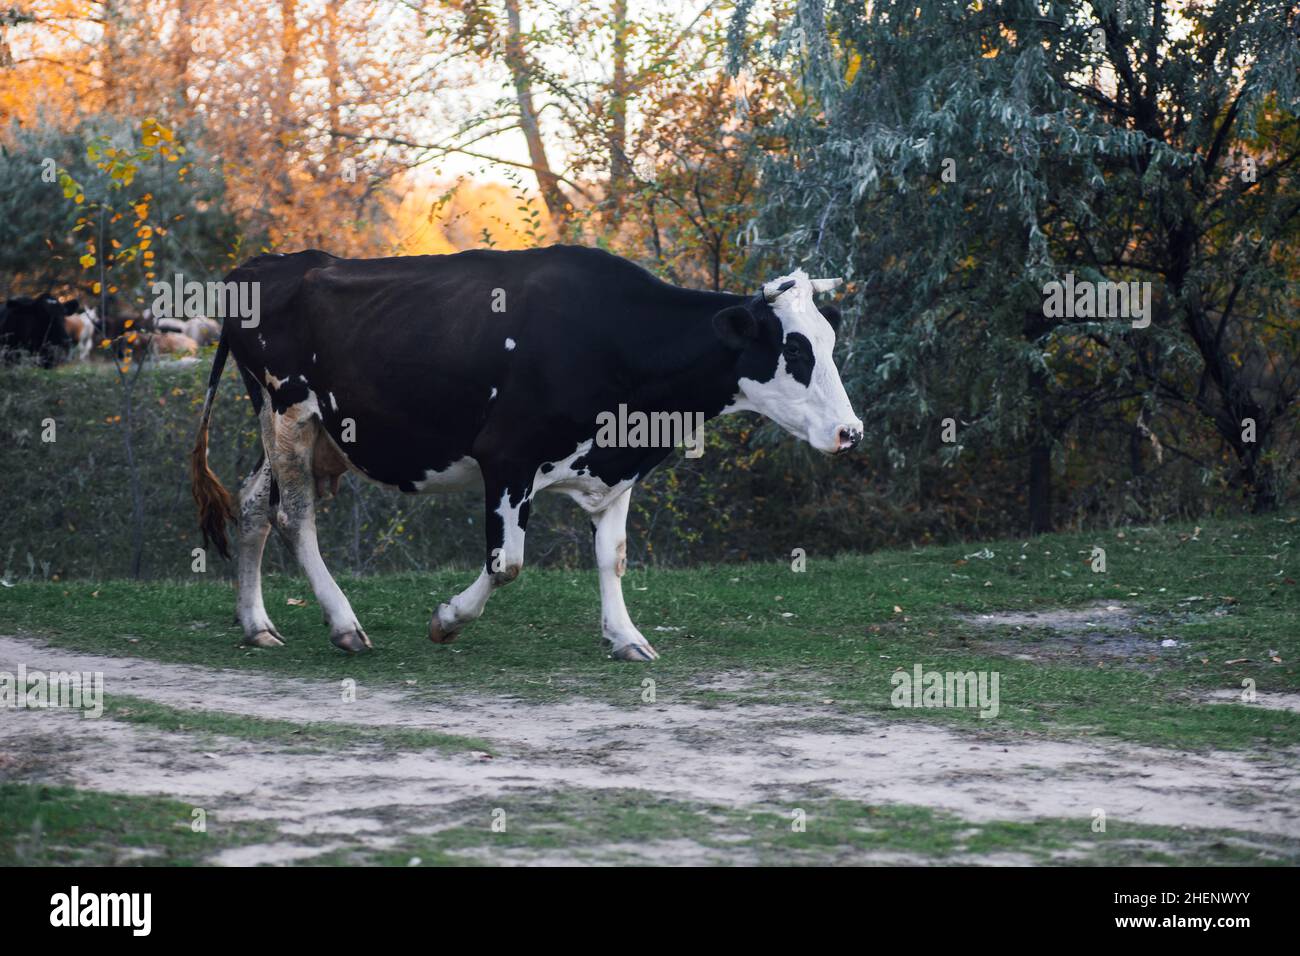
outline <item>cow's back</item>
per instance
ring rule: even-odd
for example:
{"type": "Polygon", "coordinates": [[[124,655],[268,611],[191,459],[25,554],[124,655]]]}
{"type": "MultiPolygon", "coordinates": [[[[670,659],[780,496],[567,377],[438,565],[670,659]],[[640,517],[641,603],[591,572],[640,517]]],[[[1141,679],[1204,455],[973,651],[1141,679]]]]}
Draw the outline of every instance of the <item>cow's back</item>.
{"type": "Polygon", "coordinates": [[[663,324],[688,300],[707,309],[719,308],[715,295],[668,286],[631,262],[598,250],[568,246],[516,251],[475,250],[446,256],[340,259],[318,251],[255,258],[230,274],[227,280],[261,282],[261,314],[255,327],[228,319],[225,332],[250,389],[267,388],[276,410],[312,401],[333,440],[371,477],[410,490],[429,472],[443,470],[464,456],[474,457],[492,431],[506,430],[533,455],[548,458],[569,454],[601,410],[613,408],[631,378],[653,373],[645,364],[664,348],[676,349],[680,336],[663,324]]]}

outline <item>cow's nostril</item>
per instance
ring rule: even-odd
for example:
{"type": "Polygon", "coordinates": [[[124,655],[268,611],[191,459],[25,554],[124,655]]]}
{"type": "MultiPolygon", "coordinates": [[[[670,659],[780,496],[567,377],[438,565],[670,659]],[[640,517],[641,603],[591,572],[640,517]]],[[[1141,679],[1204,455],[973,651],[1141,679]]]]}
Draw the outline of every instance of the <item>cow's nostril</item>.
{"type": "Polygon", "coordinates": [[[858,429],[852,428],[846,426],[839,429],[838,435],[839,451],[845,451],[850,450],[861,440],[862,434],[858,429]]]}

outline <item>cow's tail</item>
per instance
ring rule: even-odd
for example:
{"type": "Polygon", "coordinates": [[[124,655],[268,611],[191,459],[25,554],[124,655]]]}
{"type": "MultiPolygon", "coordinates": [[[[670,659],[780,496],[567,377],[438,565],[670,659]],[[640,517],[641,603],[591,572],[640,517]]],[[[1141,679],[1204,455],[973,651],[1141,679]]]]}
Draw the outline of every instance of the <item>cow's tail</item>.
{"type": "Polygon", "coordinates": [[[226,524],[236,519],[233,498],[208,465],[208,435],[210,414],[229,350],[226,332],[223,328],[211,371],[198,432],[191,455],[192,494],[198,509],[199,524],[206,548],[210,540],[224,558],[230,558],[226,524]]]}

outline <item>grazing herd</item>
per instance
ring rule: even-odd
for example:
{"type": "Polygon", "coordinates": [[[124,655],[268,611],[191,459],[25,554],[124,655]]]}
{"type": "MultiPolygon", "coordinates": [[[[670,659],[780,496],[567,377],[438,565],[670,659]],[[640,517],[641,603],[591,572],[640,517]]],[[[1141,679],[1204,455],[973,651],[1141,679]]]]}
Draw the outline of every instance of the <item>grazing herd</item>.
{"type": "Polygon", "coordinates": [[[48,293],[37,297],[9,297],[0,308],[0,362],[7,365],[30,361],[46,369],[68,362],[84,362],[90,359],[98,344],[107,342],[119,358],[129,348],[158,357],[186,358],[196,356],[200,348],[218,341],[222,327],[215,321],[204,317],[185,320],[155,318],[146,310],[138,312],[110,298],[104,318],[75,298],[62,300],[48,293]]]}

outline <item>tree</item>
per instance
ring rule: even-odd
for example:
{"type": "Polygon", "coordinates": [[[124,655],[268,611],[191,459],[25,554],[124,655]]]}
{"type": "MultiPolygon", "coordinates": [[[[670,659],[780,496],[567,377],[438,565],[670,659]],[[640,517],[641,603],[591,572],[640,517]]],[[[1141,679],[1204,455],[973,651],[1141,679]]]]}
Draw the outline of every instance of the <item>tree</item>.
{"type": "MultiPolygon", "coordinates": [[[[86,283],[97,296],[101,316],[108,316],[108,298],[129,275],[141,275],[146,282],[155,276],[155,243],[168,234],[168,224],[183,219],[183,214],[165,212],[156,226],[149,220],[157,213],[152,186],[172,179],[183,180],[187,166],[180,164],[187,151],[171,130],[151,117],[141,123],[138,144],[133,135],[127,143],[104,136],[89,141],[84,154],[90,171],[79,180],[66,169],[58,170],[63,196],[79,214],[73,230],[86,249],[77,261],[88,277],[86,283]],[[130,223],[130,233],[125,243],[113,238],[114,225],[130,223]]],[[[127,319],[119,350],[110,350],[120,386],[122,431],[132,505],[131,540],[131,577],[141,577],[144,548],[144,491],[135,451],[134,393],[149,354],[140,330],[132,328],[133,320],[127,319]]]]}
{"type": "Polygon", "coordinates": [[[1051,526],[1051,465],[1072,429],[1083,446],[1088,424],[1122,412],[1130,429],[1158,430],[1155,415],[1174,406],[1231,448],[1238,464],[1233,478],[1259,509],[1274,506],[1280,494],[1273,452],[1281,447],[1300,392],[1300,327],[1295,300],[1297,188],[1297,51],[1294,12],[1278,0],[1225,0],[1174,7],[1159,0],[985,3],[970,7],[895,2],[856,3],[803,0],[767,53],[802,77],[800,107],[774,125],[791,147],[766,166],[761,234],[770,248],[808,259],[818,270],[849,275],[857,312],[872,324],[850,329],[848,379],[875,411],[870,426],[897,466],[931,454],[941,418],[962,422],[960,441],[939,446],[947,461],[970,449],[1019,449],[1028,462],[1030,528],[1051,526]],[[1154,311],[1145,330],[1119,318],[1053,316],[1044,309],[1044,287],[1070,273],[1080,281],[1150,281],[1154,311]],[[1252,158],[1255,178],[1244,178],[1240,155],[1252,158]],[[1254,443],[1242,440],[1245,419],[1254,420],[1254,443]]]}
{"type": "MultiPolygon", "coordinates": [[[[79,204],[59,201],[66,187],[57,172],[63,170],[76,182],[92,182],[103,173],[87,153],[87,143],[103,142],[106,149],[127,152],[139,137],[138,127],[110,116],[90,115],[66,131],[42,122],[25,127],[13,124],[0,135],[6,143],[0,149],[0,278],[6,288],[34,295],[51,288],[75,289],[83,296],[91,293],[94,280],[78,262],[87,251],[87,236],[98,227],[79,204]]],[[[153,224],[160,229],[153,239],[153,250],[170,268],[206,278],[221,275],[230,268],[230,257],[245,237],[227,207],[226,182],[207,151],[190,146],[184,157],[168,163],[169,175],[158,175],[152,166],[138,174],[152,194],[155,209],[166,210],[170,221],[153,224]]],[[[149,278],[143,255],[115,262],[113,284],[141,304],[149,278]]],[[[137,239],[133,216],[108,222],[98,248],[112,250],[133,245],[137,239]]],[[[183,139],[204,139],[202,127],[197,123],[177,133],[183,139]]],[[[245,241],[259,243],[255,234],[245,241]]]]}

